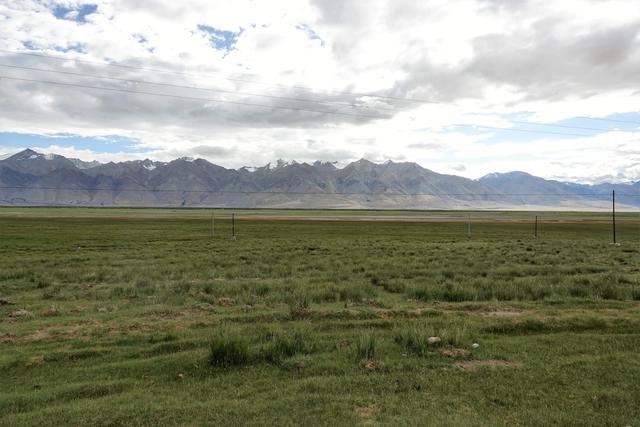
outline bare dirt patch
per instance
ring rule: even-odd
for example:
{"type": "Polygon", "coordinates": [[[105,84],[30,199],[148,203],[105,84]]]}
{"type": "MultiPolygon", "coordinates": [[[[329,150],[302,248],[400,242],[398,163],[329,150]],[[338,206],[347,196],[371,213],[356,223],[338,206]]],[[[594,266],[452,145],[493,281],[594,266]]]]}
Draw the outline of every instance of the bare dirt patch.
{"type": "Polygon", "coordinates": [[[5,343],[28,342],[34,342],[46,340],[51,338],[51,335],[47,331],[41,330],[34,333],[22,336],[18,336],[11,334],[7,334],[0,336],[0,343],[5,343]]]}
{"type": "Polygon", "coordinates": [[[481,315],[489,317],[516,317],[524,315],[525,313],[524,311],[514,310],[508,309],[506,310],[500,310],[485,312],[481,313],[481,315]]]}
{"type": "Polygon", "coordinates": [[[227,307],[232,306],[236,304],[236,301],[232,298],[222,297],[215,300],[215,304],[220,306],[227,307]]]}
{"type": "Polygon", "coordinates": [[[59,310],[53,307],[52,307],[42,312],[42,314],[43,316],[48,317],[58,316],[61,314],[59,310]]]}
{"type": "Polygon", "coordinates": [[[356,415],[363,421],[367,422],[368,421],[372,421],[376,416],[378,412],[378,407],[374,404],[370,404],[368,405],[355,407],[355,411],[356,415]]]}
{"type": "Polygon", "coordinates": [[[452,358],[463,357],[469,355],[470,353],[468,350],[460,348],[451,347],[442,348],[440,352],[443,356],[452,358]]]}
{"type": "Polygon", "coordinates": [[[368,360],[363,363],[363,367],[368,370],[373,371],[378,370],[382,368],[382,364],[380,362],[370,359],[372,360],[368,360]]]}
{"type": "Polygon", "coordinates": [[[462,369],[471,371],[486,367],[491,368],[501,368],[516,367],[521,365],[519,363],[503,360],[489,359],[487,360],[475,360],[461,361],[454,364],[456,366],[462,369]]]}
{"type": "Polygon", "coordinates": [[[494,305],[471,303],[458,303],[456,304],[448,304],[444,307],[446,312],[451,313],[466,312],[481,316],[492,317],[510,317],[521,316],[527,313],[527,311],[508,306],[494,305]]]}
{"type": "Polygon", "coordinates": [[[179,311],[153,311],[149,312],[147,312],[142,315],[144,317],[167,318],[175,318],[180,317],[184,315],[184,313],[179,311]]]}
{"type": "Polygon", "coordinates": [[[19,309],[9,314],[9,317],[15,318],[22,317],[28,317],[32,316],[32,313],[24,309],[19,309]]]}
{"type": "Polygon", "coordinates": [[[373,299],[362,299],[364,300],[352,302],[351,305],[354,306],[374,307],[375,308],[383,308],[383,304],[382,304],[377,301],[373,299]]]}

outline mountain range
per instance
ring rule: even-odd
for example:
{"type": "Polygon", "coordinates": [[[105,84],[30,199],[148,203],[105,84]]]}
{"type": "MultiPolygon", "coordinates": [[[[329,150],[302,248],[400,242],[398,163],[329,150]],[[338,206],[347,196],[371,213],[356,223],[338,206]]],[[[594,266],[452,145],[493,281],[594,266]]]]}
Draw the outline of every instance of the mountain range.
{"type": "Polygon", "coordinates": [[[227,169],[202,159],[181,158],[170,162],[159,162],[149,160],[101,163],[83,161],[53,154],[44,154],[27,149],[0,161],[0,205],[57,205],[90,206],[286,208],[415,209],[610,209],[613,190],[621,209],[640,207],[640,183],[584,185],[543,179],[523,172],[493,173],[476,180],[433,172],[414,163],[388,161],[380,165],[363,159],[339,168],[329,162],[302,163],[281,161],[256,168],[227,169]]]}

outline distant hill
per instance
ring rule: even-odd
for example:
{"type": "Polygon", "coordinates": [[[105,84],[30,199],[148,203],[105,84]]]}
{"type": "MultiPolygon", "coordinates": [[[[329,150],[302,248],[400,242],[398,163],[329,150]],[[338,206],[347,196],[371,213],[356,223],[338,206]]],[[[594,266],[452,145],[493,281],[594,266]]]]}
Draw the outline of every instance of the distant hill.
{"type": "Polygon", "coordinates": [[[58,155],[46,155],[27,149],[0,161],[0,205],[139,206],[234,207],[414,209],[609,209],[612,189],[617,191],[621,209],[640,206],[640,182],[632,184],[617,184],[583,185],[547,180],[522,172],[494,173],[477,180],[433,172],[414,163],[387,162],[378,164],[363,159],[340,168],[329,162],[302,163],[278,161],[275,165],[253,168],[228,169],[201,159],[182,158],[169,162],[158,162],[147,160],[110,163],[87,162],[58,155]]]}

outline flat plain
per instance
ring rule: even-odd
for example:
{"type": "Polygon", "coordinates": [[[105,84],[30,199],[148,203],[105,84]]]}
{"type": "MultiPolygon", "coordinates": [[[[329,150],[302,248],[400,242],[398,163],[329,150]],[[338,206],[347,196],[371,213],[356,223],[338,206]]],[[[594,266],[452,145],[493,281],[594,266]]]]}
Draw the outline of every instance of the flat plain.
{"type": "Polygon", "coordinates": [[[229,211],[216,211],[213,237],[210,210],[1,208],[0,217],[0,425],[354,425],[637,425],[640,417],[640,224],[636,213],[620,214],[615,245],[608,213],[237,211],[234,240],[229,211]],[[538,239],[533,239],[533,216],[540,215],[538,239]],[[474,217],[470,239],[465,218],[474,217]]]}

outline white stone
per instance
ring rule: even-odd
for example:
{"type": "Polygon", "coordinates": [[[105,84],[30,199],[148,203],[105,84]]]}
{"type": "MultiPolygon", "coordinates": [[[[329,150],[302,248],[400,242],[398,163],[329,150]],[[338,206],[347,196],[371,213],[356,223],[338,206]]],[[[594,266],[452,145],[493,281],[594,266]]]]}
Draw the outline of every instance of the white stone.
{"type": "Polygon", "coordinates": [[[441,338],[439,337],[433,336],[435,337],[429,337],[427,340],[428,344],[436,344],[441,342],[441,338]]]}

